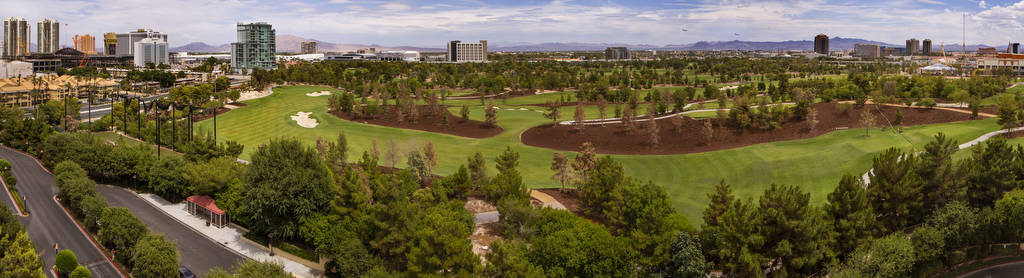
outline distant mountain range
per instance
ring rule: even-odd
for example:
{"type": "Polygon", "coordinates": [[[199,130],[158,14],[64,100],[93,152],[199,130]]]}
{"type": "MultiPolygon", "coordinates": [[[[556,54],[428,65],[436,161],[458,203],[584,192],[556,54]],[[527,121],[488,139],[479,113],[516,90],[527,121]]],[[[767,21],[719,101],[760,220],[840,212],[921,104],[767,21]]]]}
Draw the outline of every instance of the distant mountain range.
{"type": "MultiPolygon", "coordinates": [[[[276,42],[277,52],[282,53],[296,53],[300,51],[300,42],[317,41],[319,52],[345,52],[368,48],[375,48],[378,50],[409,50],[425,52],[444,52],[443,48],[430,48],[407,46],[382,46],[374,44],[370,45],[356,44],[340,44],[311,39],[290,35],[276,35],[276,42]]],[[[211,45],[201,42],[193,42],[185,45],[171,48],[170,52],[218,53],[228,53],[232,50],[230,44],[215,45],[211,45]]]]}
{"type": "MultiPolygon", "coordinates": [[[[527,51],[548,52],[571,51],[602,51],[609,47],[626,47],[632,50],[813,50],[814,44],[813,40],[767,41],[702,41],[690,44],[666,45],[662,46],[646,44],[586,43],[571,42],[567,43],[550,42],[542,43],[491,42],[488,51],[497,52],[520,52],[527,51]]],[[[444,47],[435,48],[408,46],[389,46],[357,44],[344,44],[334,43],[288,35],[277,35],[277,52],[295,53],[300,51],[300,42],[317,41],[320,52],[344,52],[367,48],[375,48],[379,50],[409,50],[425,52],[444,52],[444,47]]],[[[829,45],[831,50],[848,50],[853,49],[855,44],[875,44],[885,47],[904,47],[904,44],[896,44],[853,38],[834,37],[830,39],[829,45]]],[[[219,53],[230,53],[230,44],[211,45],[201,42],[193,42],[188,44],[172,48],[170,52],[219,53]]],[[[946,51],[961,51],[961,46],[956,44],[946,44],[946,51]]],[[[968,51],[975,51],[979,48],[991,46],[975,44],[966,46],[968,51]]],[[[940,46],[934,42],[932,48],[937,51],[940,46]]]]}

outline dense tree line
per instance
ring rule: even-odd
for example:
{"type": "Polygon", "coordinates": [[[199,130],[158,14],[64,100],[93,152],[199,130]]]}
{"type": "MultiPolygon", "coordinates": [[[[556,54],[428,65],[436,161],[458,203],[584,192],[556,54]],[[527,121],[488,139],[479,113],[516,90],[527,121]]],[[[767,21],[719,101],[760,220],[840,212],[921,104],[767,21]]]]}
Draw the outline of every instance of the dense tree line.
{"type": "Polygon", "coordinates": [[[396,79],[407,79],[414,80],[431,88],[461,88],[474,89],[486,94],[495,94],[509,87],[512,91],[559,90],[589,86],[601,89],[610,87],[640,89],[648,89],[658,85],[699,85],[709,83],[765,80],[765,75],[794,72],[801,76],[813,74],[833,74],[842,72],[838,66],[805,59],[776,59],[756,60],[741,58],[702,58],[669,59],[650,61],[569,63],[545,61],[524,61],[517,59],[497,59],[492,63],[443,64],[387,62],[363,62],[345,63],[331,62],[301,63],[269,71],[254,70],[252,84],[259,88],[275,83],[288,82],[310,83],[340,87],[356,92],[366,92],[382,86],[396,79]]]}
{"type": "Polygon", "coordinates": [[[986,257],[988,251],[970,253],[972,246],[981,246],[979,250],[989,250],[988,244],[1022,241],[1019,212],[1024,206],[1019,197],[1024,194],[1019,185],[1024,178],[1024,149],[1010,147],[1002,137],[995,137],[973,149],[971,157],[955,162],[951,156],[957,149],[957,142],[939,134],[918,153],[907,153],[891,148],[875,158],[866,185],[859,176],[847,175],[828,197],[828,202],[819,207],[809,203],[809,194],[794,186],[774,185],[769,186],[757,201],[738,198],[723,180],[708,197],[712,201],[704,212],[704,223],[700,236],[706,259],[728,276],[765,276],[781,277],[804,276],[827,272],[836,277],[903,277],[934,274],[973,258],[986,257]]]}

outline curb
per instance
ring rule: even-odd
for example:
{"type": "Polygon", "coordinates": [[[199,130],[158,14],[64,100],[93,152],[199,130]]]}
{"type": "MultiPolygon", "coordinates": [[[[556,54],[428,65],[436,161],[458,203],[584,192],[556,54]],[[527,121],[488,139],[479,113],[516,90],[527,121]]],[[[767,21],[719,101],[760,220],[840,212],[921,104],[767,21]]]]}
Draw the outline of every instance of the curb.
{"type": "Polygon", "coordinates": [[[5,191],[12,202],[19,216],[23,217],[27,217],[28,215],[23,212],[14,197],[10,190],[5,181],[1,176],[0,178],[0,185],[4,186],[5,191]]]}
{"type": "Polygon", "coordinates": [[[169,218],[173,219],[181,225],[206,238],[212,242],[217,244],[223,248],[242,257],[247,258],[251,260],[256,260],[238,251],[228,247],[224,244],[203,233],[177,218],[171,215],[159,207],[150,202],[148,199],[144,198],[136,192],[125,188],[111,185],[103,185],[115,188],[121,190],[127,191],[134,195],[135,197],[140,199],[148,205],[161,213],[169,218]]]}
{"type": "Polygon", "coordinates": [[[105,250],[99,246],[95,239],[90,235],[86,232],[79,222],[71,216],[68,210],[57,200],[57,196],[55,194],[52,198],[57,205],[62,208],[68,218],[72,220],[76,225],[81,233],[87,237],[93,244],[94,248],[101,252],[111,265],[116,269],[117,269],[121,277],[128,277],[120,267],[115,263],[112,260],[105,250]]]}

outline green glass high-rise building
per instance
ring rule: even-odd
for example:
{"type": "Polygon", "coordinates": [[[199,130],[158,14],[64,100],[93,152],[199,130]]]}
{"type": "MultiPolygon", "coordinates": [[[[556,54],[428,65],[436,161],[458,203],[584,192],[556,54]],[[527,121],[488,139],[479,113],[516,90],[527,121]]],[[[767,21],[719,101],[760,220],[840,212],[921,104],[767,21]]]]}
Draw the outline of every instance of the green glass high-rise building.
{"type": "Polygon", "coordinates": [[[270,24],[264,22],[248,23],[237,23],[237,43],[232,43],[231,54],[231,66],[237,72],[254,68],[258,68],[266,70],[276,68],[276,35],[275,31],[270,24]]]}

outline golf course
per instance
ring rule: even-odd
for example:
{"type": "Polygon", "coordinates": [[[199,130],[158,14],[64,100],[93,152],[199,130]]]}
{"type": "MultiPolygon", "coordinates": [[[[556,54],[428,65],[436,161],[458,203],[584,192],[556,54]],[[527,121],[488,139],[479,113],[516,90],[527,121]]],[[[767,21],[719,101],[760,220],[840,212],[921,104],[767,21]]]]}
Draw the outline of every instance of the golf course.
{"type": "MultiPolygon", "coordinates": [[[[814,138],[766,143],[710,152],[673,155],[613,155],[625,168],[628,175],[642,182],[649,180],[666,189],[675,208],[696,225],[702,223],[701,214],[708,202],[706,195],[723,178],[742,199],[758,196],[771,184],[798,185],[811,194],[811,203],[822,204],[844,174],[860,174],[870,169],[873,156],[890,147],[919,150],[939,131],[960,142],[971,140],[985,133],[1000,129],[994,118],[980,120],[906,127],[901,134],[874,128],[867,137],[864,129],[837,130],[814,138]]],[[[434,174],[445,175],[453,173],[475,152],[481,152],[487,158],[489,171],[494,174],[493,159],[508,146],[520,154],[519,169],[527,186],[534,188],[549,188],[561,186],[551,178],[553,172],[550,168],[554,150],[523,145],[519,137],[526,129],[553,122],[543,116],[543,106],[530,106],[561,98],[566,92],[518,97],[495,101],[494,105],[499,107],[497,124],[504,130],[496,136],[480,139],[374,125],[344,120],[328,113],[327,96],[307,96],[307,93],[337,89],[313,86],[282,86],[273,88],[273,95],[243,102],[248,105],[219,115],[216,119],[218,141],[233,140],[246,146],[240,159],[247,159],[261,145],[275,138],[295,138],[312,146],[319,137],[332,140],[342,132],[346,134],[349,146],[348,161],[357,161],[364,151],[373,150],[374,144],[381,153],[387,152],[392,141],[400,158],[397,167],[404,167],[406,152],[421,148],[428,140],[434,144],[439,161],[434,174]],[[312,112],[308,117],[318,122],[314,128],[301,127],[292,117],[301,112],[312,112]]],[[[479,100],[449,100],[444,103],[453,114],[457,114],[463,105],[470,106],[470,119],[484,121],[484,107],[479,100]]],[[[197,132],[213,131],[215,120],[209,119],[198,123],[197,132]]],[[[587,107],[587,118],[597,118],[596,108],[587,107]]],[[[563,110],[560,118],[569,120],[572,116],[571,110],[563,110]]],[[[612,117],[613,105],[609,105],[607,117],[612,117]]],[[[390,167],[382,158],[381,164],[390,167]]]]}

